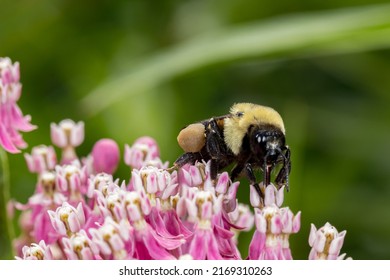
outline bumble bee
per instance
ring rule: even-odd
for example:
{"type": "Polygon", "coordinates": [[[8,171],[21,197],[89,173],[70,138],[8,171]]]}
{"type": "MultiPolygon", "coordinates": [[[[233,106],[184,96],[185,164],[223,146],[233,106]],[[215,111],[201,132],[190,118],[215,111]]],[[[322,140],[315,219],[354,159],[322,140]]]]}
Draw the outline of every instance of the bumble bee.
{"type": "Polygon", "coordinates": [[[288,191],[288,177],[291,169],[290,150],[285,141],[285,129],[283,121],[279,113],[270,107],[248,103],[237,103],[232,106],[229,114],[222,116],[213,118],[189,125],[181,130],[177,138],[179,145],[186,152],[175,161],[175,167],[181,167],[188,163],[193,164],[197,161],[205,160],[210,162],[210,171],[212,179],[216,179],[218,172],[233,163],[236,163],[230,174],[231,179],[235,180],[241,173],[245,174],[260,196],[265,197],[256,180],[254,169],[260,169],[263,173],[263,182],[265,186],[269,185],[271,181],[271,173],[276,166],[281,166],[279,171],[275,179],[275,184],[279,188],[285,185],[288,191]]]}

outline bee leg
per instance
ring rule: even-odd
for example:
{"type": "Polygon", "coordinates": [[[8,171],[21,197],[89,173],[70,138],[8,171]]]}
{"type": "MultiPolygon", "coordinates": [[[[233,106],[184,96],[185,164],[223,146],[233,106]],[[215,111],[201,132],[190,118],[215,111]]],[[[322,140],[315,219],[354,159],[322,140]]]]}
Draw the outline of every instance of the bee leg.
{"type": "Polygon", "coordinates": [[[231,173],[230,177],[232,181],[235,181],[238,177],[244,168],[246,166],[243,164],[238,163],[233,169],[231,172],[231,173]]]}
{"type": "Polygon", "coordinates": [[[190,164],[194,164],[196,161],[200,161],[202,158],[201,154],[199,153],[192,153],[188,152],[190,153],[186,153],[181,156],[175,161],[174,165],[178,167],[181,167],[188,163],[190,164]]]}
{"type": "Polygon", "coordinates": [[[216,159],[211,159],[210,164],[210,175],[212,180],[215,180],[217,177],[219,169],[218,161],[214,160],[216,159]]]}
{"type": "Polygon", "coordinates": [[[252,167],[250,163],[246,163],[245,167],[246,173],[251,185],[253,185],[256,191],[262,200],[264,200],[264,194],[259,185],[256,181],[256,178],[252,167]]]}
{"type": "Polygon", "coordinates": [[[206,147],[208,155],[211,157],[210,167],[211,179],[215,180],[217,178],[218,172],[223,167],[220,163],[224,162],[226,157],[226,145],[219,127],[213,118],[209,123],[206,130],[206,147]]]}
{"type": "Polygon", "coordinates": [[[284,155],[283,166],[280,170],[275,180],[276,185],[277,183],[278,188],[282,187],[284,185],[286,186],[286,190],[289,191],[289,179],[288,181],[289,174],[291,170],[291,159],[290,161],[291,154],[290,149],[287,147],[286,146],[286,151],[284,155]]]}
{"type": "Polygon", "coordinates": [[[211,119],[206,129],[206,147],[208,152],[211,157],[211,158],[218,159],[225,156],[227,151],[226,145],[222,134],[221,130],[214,119],[211,119]]]}

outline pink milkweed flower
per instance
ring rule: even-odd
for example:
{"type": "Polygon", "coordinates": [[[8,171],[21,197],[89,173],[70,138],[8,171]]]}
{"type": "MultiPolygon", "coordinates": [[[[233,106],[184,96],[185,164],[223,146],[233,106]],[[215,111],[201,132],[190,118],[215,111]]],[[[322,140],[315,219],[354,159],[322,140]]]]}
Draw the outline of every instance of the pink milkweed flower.
{"type": "Polygon", "coordinates": [[[238,237],[240,232],[245,231],[245,232],[249,231],[253,228],[254,222],[254,216],[252,212],[250,211],[249,206],[241,203],[238,203],[237,207],[232,212],[228,213],[229,218],[231,222],[234,226],[232,229],[235,235],[234,236],[234,240],[237,244],[238,240],[238,237]]]}
{"type": "Polygon", "coordinates": [[[185,220],[185,226],[193,230],[193,237],[189,244],[185,246],[183,252],[191,254],[194,259],[239,259],[241,258],[234,239],[234,233],[231,229],[233,226],[227,214],[235,209],[237,205],[236,193],[240,182],[232,183],[227,172],[220,174],[215,181],[211,179],[210,168],[210,162],[203,162],[192,165],[186,165],[179,169],[178,182],[180,186],[180,197],[177,203],[176,209],[178,216],[185,220]],[[211,241],[200,248],[193,244],[197,242],[206,242],[211,241]],[[206,253],[209,246],[211,251],[206,253]],[[213,252],[212,249],[218,250],[213,252]]]}
{"type": "MultiPolygon", "coordinates": [[[[52,210],[63,203],[67,198],[57,189],[55,181],[55,173],[46,171],[40,175],[36,191],[34,195],[30,197],[27,204],[16,203],[14,204],[17,209],[24,211],[21,216],[20,224],[22,231],[20,240],[33,238],[31,240],[37,242],[40,240],[44,240],[48,245],[57,240],[58,236],[51,224],[47,210],[52,210]]],[[[20,244],[15,244],[18,249],[20,244]]]]}
{"type": "Polygon", "coordinates": [[[82,203],[80,202],[77,207],[77,209],[65,201],[61,206],[57,208],[55,212],[51,210],[48,210],[49,217],[52,225],[56,232],[64,236],[69,236],[69,237],[78,232],[84,227],[85,223],[85,216],[82,203]]]}
{"type": "Polygon", "coordinates": [[[228,215],[232,223],[243,231],[250,231],[252,228],[254,224],[254,216],[250,209],[248,205],[241,203],[239,203],[233,212],[228,213],[228,215]]]}
{"type": "Polygon", "coordinates": [[[219,260],[224,259],[220,252],[218,242],[214,232],[213,216],[215,212],[219,212],[222,206],[222,197],[218,200],[212,193],[204,191],[199,191],[191,202],[188,198],[186,203],[188,214],[195,223],[194,228],[193,237],[188,246],[188,253],[196,260],[204,260],[208,259],[219,260]]]}
{"type": "Polygon", "coordinates": [[[180,250],[179,246],[193,234],[185,227],[176,214],[172,206],[172,197],[178,194],[177,172],[175,171],[171,173],[153,166],[146,166],[138,170],[133,168],[132,175],[132,180],[129,189],[138,191],[148,197],[148,201],[151,205],[150,212],[145,217],[145,219],[155,232],[159,238],[164,239],[175,245],[166,249],[175,256],[180,257],[180,250]]]}
{"type": "Polygon", "coordinates": [[[54,170],[55,166],[56,166],[57,162],[56,154],[53,147],[51,146],[40,145],[40,146],[33,147],[31,154],[32,155],[25,153],[24,155],[29,171],[33,173],[37,173],[39,174],[45,171],[49,171],[54,170]]]}
{"type": "MultiPolygon", "coordinates": [[[[287,260],[292,259],[288,240],[290,234],[298,232],[300,228],[300,211],[295,217],[289,208],[279,208],[280,204],[283,198],[279,189],[279,191],[272,185],[268,185],[265,190],[264,206],[261,208],[255,208],[255,220],[256,230],[250,243],[248,259],[254,260],[257,259],[262,259],[269,260],[278,259],[287,260]]],[[[252,198],[252,203],[259,202],[252,198]]]]}
{"type": "Polygon", "coordinates": [[[176,259],[169,251],[179,248],[179,247],[186,242],[184,238],[170,238],[170,236],[164,236],[159,228],[155,229],[145,220],[146,216],[150,214],[152,210],[152,208],[148,199],[142,191],[135,191],[127,192],[125,199],[125,205],[128,218],[134,230],[135,250],[134,257],[138,259],[145,259],[149,260],[152,259],[161,260],[176,259]]]}
{"type": "Polygon", "coordinates": [[[315,226],[312,223],[309,238],[309,244],[312,248],[309,255],[309,260],[329,260],[344,259],[345,254],[339,255],[346,235],[346,231],[338,232],[336,228],[331,225],[330,223],[326,223],[324,226],[317,230],[315,226]]]}
{"type": "Polygon", "coordinates": [[[102,173],[113,174],[117,168],[119,161],[119,148],[117,144],[114,140],[108,139],[102,139],[97,141],[93,147],[91,154],[93,171],[94,174],[98,173],[102,173]]]}
{"type": "Polygon", "coordinates": [[[127,220],[121,220],[119,223],[114,221],[111,217],[106,217],[103,225],[96,229],[90,229],[90,233],[92,237],[92,240],[99,250],[99,255],[104,259],[114,259],[118,260],[123,259],[132,259],[134,252],[134,244],[133,229],[127,220]]]}
{"type": "Polygon", "coordinates": [[[183,249],[183,254],[188,253],[194,259],[240,259],[238,252],[233,241],[234,233],[224,227],[222,219],[222,206],[223,194],[216,195],[212,190],[200,190],[196,188],[188,188],[179,201],[177,205],[177,211],[179,216],[186,219],[188,224],[193,224],[193,236],[189,243],[183,249]]]}
{"type": "Polygon", "coordinates": [[[61,163],[67,164],[78,158],[75,151],[75,148],[82,144],[84,140],[84,123],[80,121],[76,124],[73,120],[66,119],[61,121],[58,125],[54,123],[51,123],[51,139],[54,145],[62,149],[62,154],[61,163]]]}
{"type": "Polygon", "coordinates": [[[113,189],[106,194],[105,195],[99,191],[95,191],[96,203],[99,209],[101,214],[105,217],[111,216],[114,221],[118,222],[126,217],[126,213],[125,209],[123,205],[124,198],[126,194],[126,191],[122,189],[118,186],[114,184],[112,184],[113,189]]]}
{"type": "Polygon", "coordinates": [[[137,139],[131,147],[126,144],[125,147],[124,160],[127,165],[134,169],[140,169],[144,166],[154,166],[160,168],[168,168],[168,162],[163,163],[160,158],[160,152],[157,143],[153,138],[145,136],[146,137],[141,137],[137,139]]]}
{"type": "Polygon", "coordinates": [[[36,193],[30,197],[28,201],[28,205],[33,206],[43,206],[47,207],[53,205],[61,205],[67,199],[58,187],[56,183],[56,176],[55,172],[47,171],[43,171],[40,175],[37,186],[36,193]]]}
{"type": "Polygon", "coordinates": [[[63,193],[67,195],[68,201],[72,202],[76,202],[83,201],[83,197],[82,195],[87,193],[88,189],[88,175],[86,171],[86,167],[80,167],[80,163],[77,161],[73,161],[72,164],[62,165],[63,166],[57,165],[55,169],[56,173],[56,183],[58,187],[63,193]]]}
{"type": "Polygon", "coordinates": [[[80,230],[80,231],[73,235],[69,238],[65,237],[61,240],[63,246],[63,250],[67,259],[70,260],[90,260],[101,259],[98,255],[98,249],[96,244],[89,238],[87,234],[84,230],[80,230]]]}
{"type": "Polygon", "coordinates": [[[13,64],[9,58],[0,58],[0,145],[7,151],[11,153],[19,153],[21,148],[25,148],[27,145],[18,131],[29,132],[37,127],[30,123],[31,117],[28,115],[24,117],[17,103],[21,95],[22,86],[19,81],[20,78],[19,63],[17,62],[13,64]]]}
{"type": "Polygon", "coordinates": [[[137,190],[144,189],[149,198],[153,205],[156,205],[156,200],[157,198],[165,200],[166,199],[177,194],[178,190],[177,175],[176,177],[177,172],[170,173],[163,169],[151,166],[146,166],[148,167],[143,167],[139,170],[135,169],[132,172],[132,179],[130,184],[129,189],[133,190],[137,190]]]}
{"type": "Polygon", "coordinates": [[[86,196],[89,198],[93,198],[95,194],[95,191],[97,191],[103,195],[103,196],[107,196],[108,193],[112,191],[116,188],[118,187],[117,184],[119,180],[116,180],[115,183],[111,174],[101,173],[99,173],[95,175],[91,174],[88,179],[88,186],[86,196]]]}
{"type": "Polygon", "coordinates": [[[42,240],[38,243],[40,244],[33,243],[29,246],[24,246],[22,249],[22,257],[14,257],[18,260],[52,260],[53,256],[49,246],[47,246],[45,242],[42,240]]]}

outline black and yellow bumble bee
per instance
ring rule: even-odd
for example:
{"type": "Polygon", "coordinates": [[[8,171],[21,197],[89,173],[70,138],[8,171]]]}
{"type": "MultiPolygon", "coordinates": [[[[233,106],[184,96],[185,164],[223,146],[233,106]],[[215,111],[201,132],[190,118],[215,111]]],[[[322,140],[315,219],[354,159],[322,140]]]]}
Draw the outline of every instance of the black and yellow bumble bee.
{"type": "Polygon", "coordinates": [[[291,169],[290,150],[285,141],[285,130],[283,121],[279,113],[270,107],[248,103],[237,103],[232,106],[229,114],[219,117],[215,117],[189,125],[181,130],[177,138],[179,145],[186,152],[175,161],[175,167],[181,167],[188,163],[193,164],[198,161],[210,161],[210,171],[212,179],[216,179],[218,172],[231,164],[236,163],[230,174],[231,180],[237,179],[242,173],[247,176],[251,185],[253,185],[260,196],[264,198],[264,194],[256,180],[254,169],[260,169],[263,173],[263,182],[265,186],[269,185],[271,181],[271,173],[278,165],[280,168],[274,180],[276,186],[279,188],[285,185],[288,190],[288,177],[291,169]]]}

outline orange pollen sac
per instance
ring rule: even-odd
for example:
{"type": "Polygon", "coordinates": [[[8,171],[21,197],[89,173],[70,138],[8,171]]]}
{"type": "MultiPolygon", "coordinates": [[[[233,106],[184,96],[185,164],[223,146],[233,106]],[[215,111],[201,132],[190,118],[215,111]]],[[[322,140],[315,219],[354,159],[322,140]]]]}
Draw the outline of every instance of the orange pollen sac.
{"type": "Polygon", "coordinates": [[[182,149],[186,152],[191,152],[193,153],[198,152],[204,147],[205,143],[205,128],[203,124],[199,123],[195,123],[188,126],[182,130],[180,132],[177,138],[178,143],[182,149]]]}

